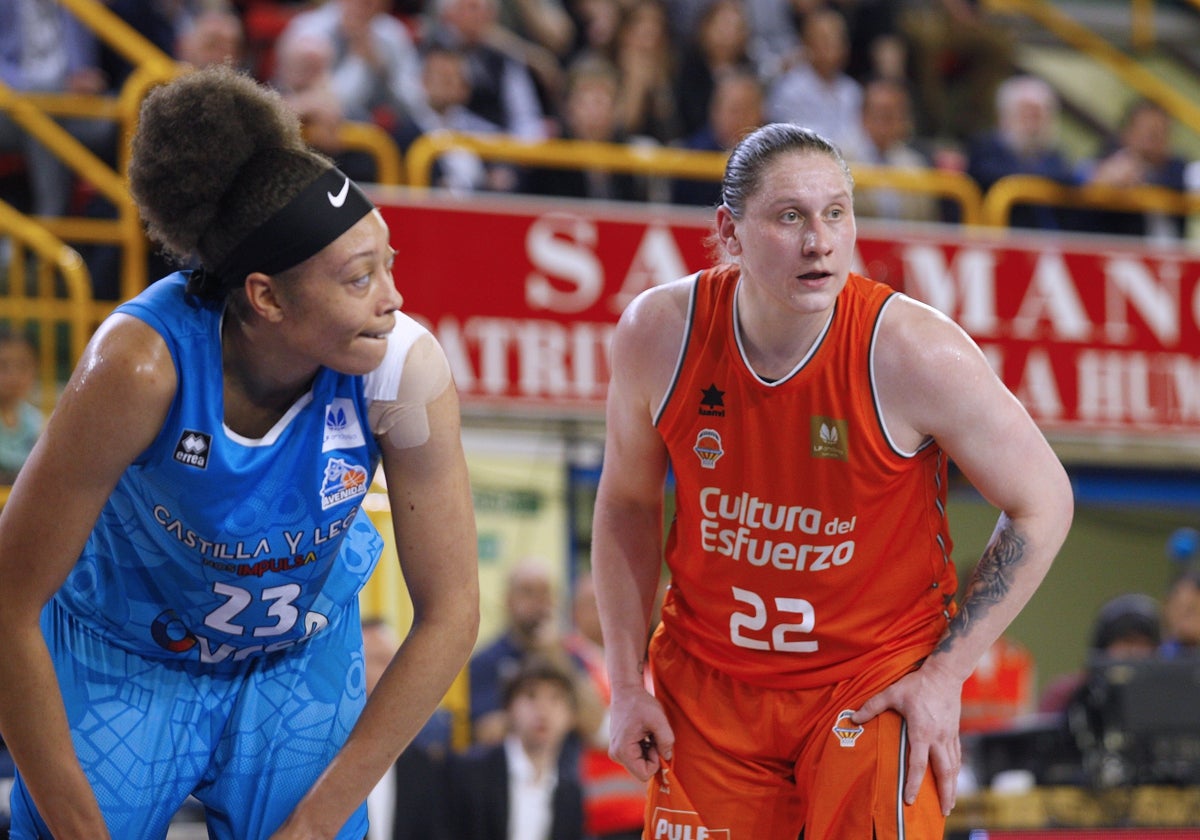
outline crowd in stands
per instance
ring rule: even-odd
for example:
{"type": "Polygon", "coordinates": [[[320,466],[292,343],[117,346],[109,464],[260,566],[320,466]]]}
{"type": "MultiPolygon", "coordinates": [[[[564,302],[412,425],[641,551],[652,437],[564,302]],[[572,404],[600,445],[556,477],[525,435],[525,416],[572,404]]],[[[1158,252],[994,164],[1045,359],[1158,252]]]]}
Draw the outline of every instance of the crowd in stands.
{"type": "MultiPolygon", "coordinates": [[[[610,694],[594,588],[589,572],[580,572],[566,591],[559,586],[549,563],[531,557],[514,563],[506,577],[503,623],[498,633],[478,647],[467,668],[470,743],[452,743],[449,731],[436,716],[375,789],[368,801],[371,829],[368,840],[507,840],[511,838],[550,840],[638,840],[642,835],[647,788],[608,756],[607,708],[610,694]]],[[[389,625],[369,618],[364,623],[367,684],[369,691],[399,643],[389,625]]]]}
{"type": "MultiPolygon", "coordinates": [[[[985,190],[1006,174],[1037,174],[1065,184],[1157,185],[1182,191],[1188,163],[1170,150],[1170,114],[1140,99],[1093,160],[1071,160],[1060,139],[1058,94],[1045,80],[1016,73],[1013,32],[971,0],[434,0],[186,0],[158,3],[113,0],[107,5],[163,51],[191,66],[230,61],[277,88],[300,113],[310,141],[359,181],[375,175],[372,157],[341,148],[337,128],[342,120],[371,122],[388,131],[403,152],[421,135],[442,131],[671,146],[726,151],[748,130],[766,121],[793,121],[813,127],[837,143],[851,164],[964,170],[985,190]]],[[[14,89],[116,92],[130,68],[60,7],[40,0],[12,0],[0,9],[0,71],[14,89]]],[[[458,191],[516,191],[547,195],[715,205],[716,185],[683,180],[665,185],[599,171],[521,169],[484,162],[466,151],[440,157],[433,182],[458,191]]],[[[1019,205],[1010,222],[1015,226],[1182,238],[1184,220],[1144,214],[1083,212],[1019,205]]],[[[0,151],[28,156],[31,193],[23,203],[36,213],[59,214],[69,209],[70,173],[0,113],[0,151]]],[[[912,193],[880,190],[860,196],[859,216],[955,221],[953,209],[912,193]]],[[[63,125],[88,148],[112,161],[114,137],[95,121],[75,120],[63,125]]],[[[0,198],[12,194],[11,179],[0,184],[0,198]]]]}

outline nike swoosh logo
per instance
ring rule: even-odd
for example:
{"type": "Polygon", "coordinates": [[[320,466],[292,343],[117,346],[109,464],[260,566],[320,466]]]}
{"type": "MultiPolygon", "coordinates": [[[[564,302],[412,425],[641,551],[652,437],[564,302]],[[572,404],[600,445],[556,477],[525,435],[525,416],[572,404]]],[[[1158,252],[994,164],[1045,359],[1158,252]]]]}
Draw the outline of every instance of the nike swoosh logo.
{"type": "Polygon", "coordinates": [[[343,206],[348,195],[348,191],[350,183],[348,176],[342,187],[337,195],[327,192],[327,197],[331,205],[335,208],[339,208],[343,206]]]}

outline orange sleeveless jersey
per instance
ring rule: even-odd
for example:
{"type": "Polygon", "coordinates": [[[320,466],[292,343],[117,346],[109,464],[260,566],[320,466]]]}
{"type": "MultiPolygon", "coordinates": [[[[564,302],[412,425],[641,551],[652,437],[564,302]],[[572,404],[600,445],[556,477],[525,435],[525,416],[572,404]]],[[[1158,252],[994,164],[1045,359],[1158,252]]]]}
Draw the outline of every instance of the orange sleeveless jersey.
{"type": "Polygon", "coordinates": [[[676,482],[676,514],[666,548],[672,579],[663,610],[664,631],[702,661],[745,682],[777,688],[807,688],[843,680],[884,659],[909,656],[914,662],[933,648],[953,614],[956,580],[945,513],[946,458],[935,443],[907,456],[890,445],[876,411],[870,351],[880,316],[894,289],[853,274],[838,299],[831,322],[801,364],[786,377],[771,384],[754,375],[743,358],[734,329],[734,294],[740,271],[732,265],[700,272],[693,287],[685,344],[674,380],[654,422],[667,445],[676,482]]]}

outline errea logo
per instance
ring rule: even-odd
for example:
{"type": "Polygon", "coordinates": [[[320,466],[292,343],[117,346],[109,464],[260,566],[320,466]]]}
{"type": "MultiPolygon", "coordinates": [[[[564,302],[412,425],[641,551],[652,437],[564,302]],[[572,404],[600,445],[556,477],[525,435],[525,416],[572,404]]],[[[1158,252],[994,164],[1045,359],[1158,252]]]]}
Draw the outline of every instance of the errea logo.
{"type": "Polygon", "coordinates": [[[212,435],[189,429],[184,429],[174,451],[174,460],[183,464],[201,469],[206,469],[211,447],[212,435]]]}
{"type": "Polygon", "coordinates": [[[811,455],[815,458],[832,458],[844,461],[848,461],[848,421],[820,416],[812,416],[810,422],[811,455]]]}

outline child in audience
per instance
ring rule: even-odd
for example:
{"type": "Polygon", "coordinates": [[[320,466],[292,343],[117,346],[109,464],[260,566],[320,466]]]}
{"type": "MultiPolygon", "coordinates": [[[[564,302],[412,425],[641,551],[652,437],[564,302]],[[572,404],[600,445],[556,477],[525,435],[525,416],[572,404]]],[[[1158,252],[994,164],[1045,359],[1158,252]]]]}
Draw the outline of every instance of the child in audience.
{"type": "Polygon", "coordinates": [[[34,446],[44,424],[44,415],[29,399],[35,382],[37,357],[35,347],[30,339],[20,334],[0,332],[0,484],[11,484],[34,446]]]}

